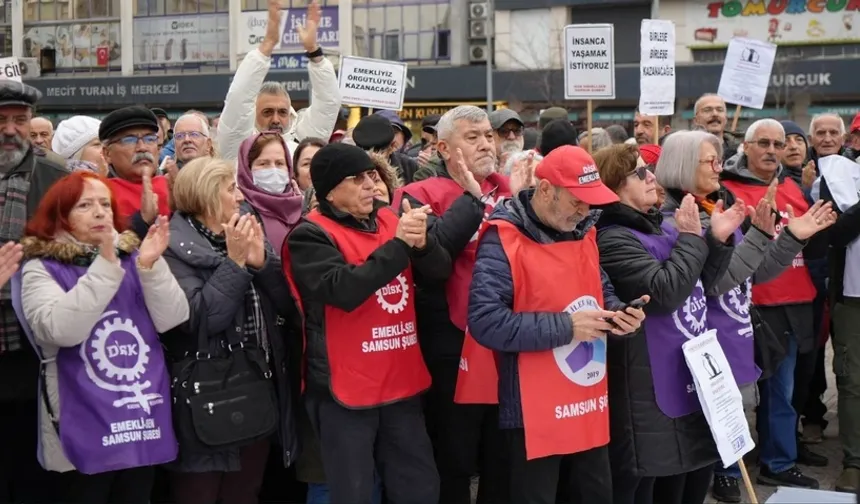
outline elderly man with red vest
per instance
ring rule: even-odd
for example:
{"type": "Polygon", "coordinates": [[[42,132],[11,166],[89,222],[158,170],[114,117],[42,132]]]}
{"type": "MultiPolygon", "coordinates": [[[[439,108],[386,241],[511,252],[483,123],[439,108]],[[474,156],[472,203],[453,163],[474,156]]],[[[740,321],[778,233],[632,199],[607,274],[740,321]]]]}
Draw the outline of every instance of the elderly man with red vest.
{"type": "Polygon", "coordinates": [[[522,504],[556,503],[558,482],[570,487],[571,503],[608,504],[613,502],[608,446],[609,438],[608,394],[606,374],[606,334],[622,335],[635,332],[645,317],[643,310],[622,305],[600,267],[594,226],[601,212],[590,207],[619,201],[617,195],[603,185],[592,157],[580,147],[564,146],[552,151],[536,168],[537,187],[523,191],[497,206],[480,238],[470,293],[469,332],[480,344],[500,353],[499,380],[500,423],[505,432],[510,461],[510,482],[511,502],[522,504]],[[569,474],[559,474],[563,466],[569,474]]]}
{"type": "Polygon", "coordinates": [[[444,279],[450,274],[451,260],[447,253],[426,230],[428,207],[411,209],[408,202],[403,202],[404,212],[400,218],[382,201],[374,199],[376,165],[361,148],[340,143],[326,146],[314,156],[310,171],[319,204],[291,233],[282,252],[287,275],[303,311],[306,342],[306,409],[320,441],[321,453],[332,504],[371,504],[374,485],[374,468],[378,468],[389,501],[416,504],[436,504],[439,497],[439,481],[433,458],[432,446],[425,427],[420,394],[429,388],[432,381],[422,358],[415,318],[415,275],[428,281],[444,279]]]}
{"type": "MultiPolygon", "coordinates": [[[[769,282],[753,285],[752,300],[766,327],[780,339],[786,350],[786,355],[770,377],[759,382],[760,402],[757,411],[761,469],[757,479],[760,484],[810,488],[818,488],[818,481],[803,474],[795,465],[811,458],[798,459],[797,411],[803,410],[805,399],[792,392],[799,388],[808,389],[814,368],[806,370],[796,369],[798,355],[816,351],[817,342],[813,327],[813,300],[816,296],[816,291],[802,252],[783,273],[769,282]]],[[[736,198],[741,199],[748,205],[756,205],[766,194],[769,186],[775,178],[778,184],[773,206],[780,216],[774,233],[790,232],[786,226],[792,216],[805,214],[809,206],[800,187],[792,179],[780,163],[781,152],[786,148],[786,138],[783,126],[773,119],[763,119],[753,123],[746,131],[743,152],[728,160],[721,173],[722,183],[736,198]]]]}
{"type": "Polygon", "coordinates": [[[428,431],[433,441],[441,481],[440,504],[469,504],[471,500],[471,477],[480,473],[478,503],[507,504],[507,477],[502,437],[498,429],[498,407],[486,404],[455,404],[454,397],[467,317],[468,295],[476,253],[479,228],[497,203],[526,184],[521,170],[511,179],[495,172],[497,163],[493,129],[485,111],[473,106],[459,106],[445,113],[437,124],[437,151],[441,161],[436,167],[436,176],[406,186],[398,191],[394,203],[405,197],[415,208],[428,203],[434,212],[428,218],[428,231],[448,252],[453,260],[453,272],[445,284],[424,284],[418,294],[418,318],[422,349],[434,383],[425,400],[428,431]]]}

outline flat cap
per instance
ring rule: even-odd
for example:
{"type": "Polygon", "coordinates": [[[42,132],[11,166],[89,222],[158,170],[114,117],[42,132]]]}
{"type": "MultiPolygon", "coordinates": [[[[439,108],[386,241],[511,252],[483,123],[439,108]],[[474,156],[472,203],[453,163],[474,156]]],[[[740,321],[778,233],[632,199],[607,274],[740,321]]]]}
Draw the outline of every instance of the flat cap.
{"type": "Polygon", "coordinates": [[[394,139],[394,129],[391,121],[382,114],[372,114],[362,118],[356,126],[353,131],[352,137],[355,142],[356,146],[366,150],[375,149],[383,149],[388,147],[394,139]]]}
{"type": "Polygon", "coordinates": [[[511,109],[498,109],[489,114],[489,118],[491,126],[494,130],[498,130],[506,123],[512,120],[518,122],[522,127],[524,124],[517,112],[511,109]]]}
{"type": "Polygon", "coordinates": [[[130,106],[115,110],[103,118],[99,130],[99,139],[103,142],[108,140],[126,129],[137,127],[143,127],[151,129],[155,133],[159,128],[158,120],[155,114],[148,108],[141,106],[130,106]]]}
{"type": "Polygon", "coordinates": [[[546,125],[555,120],[559,119],[563,119],[568,120],[569,116],[568,112],[565,108],[559,107],[551,107],[541,112],[539,120],[539,126],[542,130],[546,125]]]}
{"type": "Polygon", "coordinates": [[[430,133],[436,133],[436,126],[441,118],[441,115],[437,114],[432,114],[424,117],[422,121],[422,131],[430,133]]]}
{"type": "Polygon", "coordinates": [[[2,80],[0,83],[0,106],[20,106],[33,107],[42,97],[42,93],[36,88],[25,83],[9,80],[2,80]]]}
{"type": "Polygon", "coordinates": [[[155,107],[157,108],[150,108],[150,110],[154,113],[157,118],[168,118],[168,114],[167,113],[164,109],[155,107]]]}

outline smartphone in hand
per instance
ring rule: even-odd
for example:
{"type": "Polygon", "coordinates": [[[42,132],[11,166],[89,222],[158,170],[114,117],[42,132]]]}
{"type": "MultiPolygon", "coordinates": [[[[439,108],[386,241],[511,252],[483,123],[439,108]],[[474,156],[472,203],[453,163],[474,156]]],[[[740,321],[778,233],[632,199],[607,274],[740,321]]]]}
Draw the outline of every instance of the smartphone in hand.
{"type": "MultiPolygon", "coordinates": [[[[631,308],[640,309],[644,307],[647,303],[640,298],[626,304],[617,310],[615,311],[626,312],[627,308],[631,308]]],[[[615,323],[614,319],[607,319],[606,321],[616,328],[620,327],[615,323]]]]}

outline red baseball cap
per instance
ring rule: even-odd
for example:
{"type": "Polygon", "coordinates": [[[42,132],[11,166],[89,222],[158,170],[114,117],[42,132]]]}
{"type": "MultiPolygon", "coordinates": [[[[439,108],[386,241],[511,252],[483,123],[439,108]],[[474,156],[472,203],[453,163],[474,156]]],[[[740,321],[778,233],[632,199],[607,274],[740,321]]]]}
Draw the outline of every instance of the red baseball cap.
{"type": "Polygon", "coordinates": [[[539,164],[535,170],[535,177],[546,180],[554,186],[566,188],[574,197],[590,205],[603,205],[620,201],[618,196],[601,182],[598,170],[594,160],[585,150],[577,146],[565,145],[552,150],[539,164]]]}
{"type": "Polygon", "coordinates": [[[854,118],[851,124],[851,125],[849,133],[854,133],[860,131],[860,113],[858,113],[854,118]]]}

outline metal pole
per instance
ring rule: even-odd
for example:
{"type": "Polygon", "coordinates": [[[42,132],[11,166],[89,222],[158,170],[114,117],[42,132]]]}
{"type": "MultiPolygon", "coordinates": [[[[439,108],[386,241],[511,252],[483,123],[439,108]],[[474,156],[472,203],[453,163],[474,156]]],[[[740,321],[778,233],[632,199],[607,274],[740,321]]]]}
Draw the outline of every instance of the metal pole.
{"type": "Polygon", "coordinates": [[[651,19],[659,19],[660,5],[660,0],[652,0],[651,9],[651,19]]]}
{"type": "Polygon", "coordinates": [[[488,1],[487,41],[486,77],[487,114],[493,113],[493,74],[494,46],[493,40],[494,32],[494,9],[493,0],[488,1]]]}

